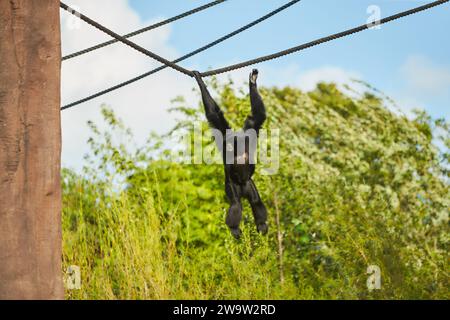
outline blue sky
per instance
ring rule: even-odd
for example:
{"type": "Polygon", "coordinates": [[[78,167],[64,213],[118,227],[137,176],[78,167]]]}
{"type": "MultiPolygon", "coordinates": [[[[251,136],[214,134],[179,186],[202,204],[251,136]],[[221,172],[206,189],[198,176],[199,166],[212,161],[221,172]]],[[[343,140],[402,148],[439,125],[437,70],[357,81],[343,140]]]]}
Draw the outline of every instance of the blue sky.
{"type": "MultiPolygon", "coordinates": [[[[382,26],[380,30],[370,30],[275,60],[256,65],[260,71],[259,84],[265,86],[295,86],[305,90],[312,90],[318,81],[333,81],[339,84],[348,83],[353,78],[364,80],[393,98],[407,115],[414,107],[424,108],[434,117],[450,118],[450,43],[447,38],[450,30],[450,3],[382,26]]],[[[204,70],[223,66],[275,52],[365,23],[369,16],[367,8],[377,4],[383,17],[427,3],[421,0],[303,0],[290,8],[249,30],[181,63],[185,68],[204,70]]],[[[173,98],[182,94],[190,105],[198,103],[199,98],[194,80],[169,68],[161,72],[118,90],[62,112],[63,148],[62,160],[65,166],[80,168],[85,153],[89,152],[87,141],[90,133],[86,126],[87,121],[93,121],[101,128],[105,128],[99,106],[106,103],[133,131],[138,145],[144,143],[150,131],[167,132],[176,124],[176,116],[167,112],[173,98]]],[[[138,44],[169,59],[174,59],[210,42],[285,4],[289,0],[229,0],[222,4],[165,26],[132,38],[138,44]]],[[[119,43],[62,63],[62,104],[68,103],[153,69],[161,64],[119,43]]],[[[69,5],[120,34],[127,33],[209,2],[209,0],[67,0],[69,5]]],[[[61,17],[62,51],[64,55],[110,39],[110,38],[62,10],[61,17]]],[[[230,77],[239,85],[244,84],[252,67],[228,73],[225,77],[230,77]]]]}
{"type": "MultiPolygon", "coordinates": [[[[264,67],[280,69],[296,66],[295,70],[299,75],[310,70],[326,67],[339,68],[354,73],[376,87],[402,101],[408,108],[417,106],[426,108],[433,116],[450,118],[450,42],[447,38],[450,30],[450,5],[446,4],[425,12],[382,26],[380,30],[371,30],[342,39],[270,62],[264,63],[264,67]],[[422,77],[442,78],[443,83],[434,90],[432,80],[422,77]],[[404,69],[415,67],[420,71],[416,75],[419,79],[415,79],[414,70],[409,72],[404,69]]],[[[395,0],[304,0],[267,21],[236,37],[181,64],[187,66],[195,65],[202,69],[221,67],[227,64],[274,52],[364,23],[368,18],[367,8],[371,5],[378,5],[383,17],[427,3],[429,1],[395,0]]],[[[230,0],[215,7],[172,24],[169,43],[181,53],[188,52],[254,19],[287,2],[286,0],[230,0]]],[[[207,2],[187,0],[155,1],[131,0],[130,5],[145,19],[160,17],[169,17],[207,2]]],[[[265,79],[265,84],[272,85],[287,82],[276,75],[275,79],[265,79]]],[[[296,76],[289,71],[287,75],[296,76]]]]}

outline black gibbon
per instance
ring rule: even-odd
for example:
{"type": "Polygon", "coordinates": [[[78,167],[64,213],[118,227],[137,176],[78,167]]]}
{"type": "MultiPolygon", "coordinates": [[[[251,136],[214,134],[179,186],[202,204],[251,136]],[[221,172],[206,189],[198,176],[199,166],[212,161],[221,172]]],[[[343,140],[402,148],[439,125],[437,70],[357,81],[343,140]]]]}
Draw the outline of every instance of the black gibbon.
{"type": "Polygon", "coordinates": [[[266,234],[268,230],[267,222],[267,211],[265,206],[252,179],[255,169],[255,164],[251,160],[256,148],[256,141],[261,127],[266,119],[266,113],[264,104],[258,91],[256,82],[258,75],[258,70],[254,68],[249,77],[249,86],[251,105],[251,114],[246,118],[242,132],[236,132],[232,131],[229,125],[217,103],[212,98],[199,72],[194,71],[194,75],[197,81],[201,91],[206,117],[211,127],[219,131],[222,136],[223,145],[218,145],[222,154],[225,172],[225,191],[230,204],[226,218],[226,222],[232,234],[235,238],[239,238],[241,234],[239,226],[242,216],[242,210],[241,197],[247,198],[251,206],[257,230],[263,234],[266,234]]]}

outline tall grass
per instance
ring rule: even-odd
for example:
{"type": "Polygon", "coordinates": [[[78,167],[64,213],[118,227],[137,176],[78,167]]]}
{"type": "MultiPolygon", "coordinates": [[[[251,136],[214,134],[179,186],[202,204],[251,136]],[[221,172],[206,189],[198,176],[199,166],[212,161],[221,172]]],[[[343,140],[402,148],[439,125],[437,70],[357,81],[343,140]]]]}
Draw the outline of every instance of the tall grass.
{"type": "Polygon", "coordinates": [[[160,185],[153,180],[143,182],[141,192],[132,196],[124,193],[114,196],[106,203],[98,200],[95,186],[84,180],[73,179],[64,188],[77,196],[73,198],[65,197],[65,201],[74,201],[69,205],[76,206],[78,210],[65,210],[63,217],[65,265],[76,264],[82,269],[82,289],[67,291],[67,297],[73,299],[231,299],[238,298],[244,299],[254,299],[299,298],[298,291],[290,281],[280,282],[277,254],[272,251],[269,242],[274,241],[273,237],[266,238],[255,233],[252,221],[243,224],[244,236],[239,242],[232,239],[223,225],[223,212],[214,213],[210,220],[216,224],[217,231],[228,236],[222,243],[210,243],[214,248],[200,247],[189,233],[190,218],[189,203],[183,200],[173,204],[169,210],[163,209],[167,203],[160,191],[160,185]],[[182,224],[188,229],[182,231],[182,224]]]}

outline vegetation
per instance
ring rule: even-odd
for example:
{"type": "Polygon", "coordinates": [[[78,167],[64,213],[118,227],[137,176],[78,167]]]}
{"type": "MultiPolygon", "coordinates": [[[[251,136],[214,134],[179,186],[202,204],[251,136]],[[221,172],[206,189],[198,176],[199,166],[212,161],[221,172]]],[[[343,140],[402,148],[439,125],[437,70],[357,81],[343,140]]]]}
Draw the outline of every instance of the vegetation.
{"type": "MultiPolygon", "coordinates": [[[[262,92],[268,111],[267,128],[280,128],[280,167],[276,175],[261,175],[258,167],[255,179],[269,211],[270,230],[267,236],[256,234],[249,206],[244,204],[243,238],[237,242],[230,235],[224,222],[227,206],[225,195],[222,165],[184,164],[169,157],[169,136],[189,129],[194,121],[205,120],[200,106],[188,106],[181,97],[175,100],[173,111],[181,113],[182,119],[169,135],[152,134],[145,147],[130,149],[133,135],[107,107],[101,110],[110,128],[104,132],[92,123],[91,153],[83,173],[79,174],[67,169],[63,170],[63,235],[64,266],[79,265],[82,273],[82,287],[78,290],[66,290],[68,299],[403,299],[450,299],[448,265],[449,156],[450,138],[449,124],[442,120],[433,120],[423,112],[417,112],[415,120],[393,112],[393,102],[369,87],[364,94],[340,90],[333,84],[321,83],[313,92],[303,92],[295,88],[263,88],[262,92]],[[381,289],[369,291],[366,284],[370,264],[381,268],[381,289]]],[[[248,95],[232,90],[232,84],[219,85],[213,80],[210,85],[215,88],[218,99],[232,125],[239,126],[249,110],[248,95]]],[[[211,145],[211,139],[203,138],[203,146],[211,145]]]]}

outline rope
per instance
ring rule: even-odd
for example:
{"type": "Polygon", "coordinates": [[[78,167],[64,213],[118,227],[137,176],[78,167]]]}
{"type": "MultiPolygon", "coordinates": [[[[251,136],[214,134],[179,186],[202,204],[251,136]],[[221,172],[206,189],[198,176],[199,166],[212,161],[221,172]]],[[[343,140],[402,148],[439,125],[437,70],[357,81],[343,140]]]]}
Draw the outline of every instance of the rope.
{"type": "Polygon", "coordinates": [[[322,38],[314,41],[272,54],[225,67],[201,73],[201,77],[205,77],[220,74],[242,68],[255,64],[274,59],[290,54],[312,47],[334,40],[360,32],[370,28],[376,25],[380,25],[417,13],[445,3],[450,0],[440,0],[405,11],[373,22],[371,24],[367,24],[322,38]]]}
{"type": "MultiPolygon", "coordinates": [[[[264,21],[286,9],[290,7],[295,4],[302,0],[293,0],[261,17],[238,29],[232,32],[225,35],[224,36],[197,49],[172,61],[172,63],[177,63],[187,59],[233,37],[242,32],[264,21]]],[[[61,108],[61,111],[75,106],[106,94],[116,90],[147,77],[164,69],[168,67],[164,65],[143,74],[96,93],[87,97],[66,105],[61,108]]]]}
{"type": "MultiPolygon", "coordinates": [[[[160,27],[199,12],[207,9],[227,1],[228,0],[217,0],[198,7],[191,10],[175,16],[143,28],[127,34],[122,37],[127,38],[133,37],[140,34],[160,27]]],[[[119,42],[116,38],[85,49],[65,56],[62,59],[62,61],[68,60],[75,57],[80,56],[85,54],[99,49],[113,44],[119,42]]]]}
{"type": "Polygon", "coordinates": [[[82,20],[105,33],[116,39],[121,42],[142,53],[182,73],[191,77],[193,77],[193,72],[177,65],[162,57],[134,43],[105,27],[93,20],[71,8],[64,3],[60,2],[60,7],[65,10],[78,17],[82,20]]]}

